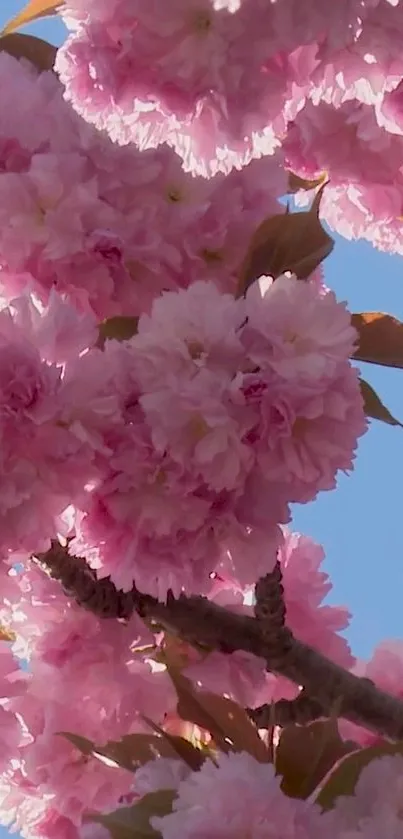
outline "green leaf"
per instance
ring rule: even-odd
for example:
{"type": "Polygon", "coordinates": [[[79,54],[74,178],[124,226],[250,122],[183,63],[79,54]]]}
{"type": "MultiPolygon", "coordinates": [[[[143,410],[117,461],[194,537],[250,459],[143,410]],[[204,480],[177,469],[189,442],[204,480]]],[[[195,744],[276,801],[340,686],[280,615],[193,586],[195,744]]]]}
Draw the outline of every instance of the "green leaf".
{"type": "Polygon", "coordinates": [[[384,366],[403,368],[403,323],[392,316],[381,312],[363,312],[352,315],[352,323],[358,333],[358,343],[353,357],[358,360],[384,366]]]}
{"type": "Polygon", "coordinates": [[[244,751],[248,752],[260,762],[270,762],[270,754],[245,710],[230,700],[217,695],[199,690],[175,668],[168,666],[168,670],[178,695],[178,703],[177,712],[182,719],[193,723],[209,732],[214,740],[217,747],[226,753],[244,751]]]}
{"type": "Polygon", "coordinates": [[[160,835],[150,824],[151,818],[155,816],[164,816],[172,811],[172,806],[177,794],[175,790],[162,790],[147,795],[128,808],[121,808],[109,814],[91,816],[89,820],[101,824],[108,829],[113,839],[154,839],[160,835]]]}
{"type": "Polygon", "coordinates": [[[1,34],[7,35],[24,26],[44,17],[56,15],[60,7],[64,4],[64,0],[29,0],[22,10],[13,17],[4,28],[1,34]]]}
{"type": "Polygon", "coordinates": [[[36,67],[41,72],[52,70],[54,65],[57,49],[46,41],[31,35],[19,33],[14,33],[5,35],[0,37],[0,51],[6,52],[10,55],[18,59],[24,58],[36,67]]]}
{"type": "Polygon", "coordinates": [[[383,422],[393,426],[403,426],[390,412],[382,402],[373,388],[364,380],[360,378],[360,386],[364,404],[364,409],[366,416],[383,422]]]}
{"type": "Polygon", "coordinates": [[[145,716],[142,717],[148,725],[164,739],[171,748],[175,756],[182,760],[194,771],[199,770],[208,755],[200,750],[200,749],[192,745],[189,741],[182,737],[176,735],[172,735],[164,731],[161,727],[145,716]]]}
{"type": "Polygon", "coordinates": [[[319,210],[321,198],[326,184],[324,184],[316,195],[309,211],[294,213],[288,212],[268,218],[259,226],[253,237],[240,272],[237,292],[240,297],[256,279],[263,275],[270,275],[275,279],[286,271],[293,272],[300,280],[307,279],[318,266],[331,252],[334,246],[334,241],[325,231],[319,219],[319,210]]]}
{"type": "Polygon", "coordinates": [[[110,340],[112,339],[120,341],[130,340],[137,332],[138,324],[138,317],[130,316],[117,316],[104,320],[99,326],[99,338],[98,345],[103,346],[106,340],[110,340]]]}
{"type": "Polygon", "coordinates": [[[283,776],[281,787],[284,793],[290,797],[305,799],[310,796],[334,765],[343,757],[357,748],[355,744],[343,741],[338,733],[337,719],[330,719],[325,721],[319,721],[305,726],[291,725],[283,729],[276,752],[275,760],[276,772],[283,776]]]}
{"type": "Polygon", "coordinates": [[[395,744],[383,743],[383,744],[358,750],[343,760],[334,770],[322,788],[316,800],[319,805],[325,810],[331,809],[339,796],[349,796],[353,795],[356,785],[363,770],[373,760],[385,756],[403,754],[403,744],[395,744]]]}

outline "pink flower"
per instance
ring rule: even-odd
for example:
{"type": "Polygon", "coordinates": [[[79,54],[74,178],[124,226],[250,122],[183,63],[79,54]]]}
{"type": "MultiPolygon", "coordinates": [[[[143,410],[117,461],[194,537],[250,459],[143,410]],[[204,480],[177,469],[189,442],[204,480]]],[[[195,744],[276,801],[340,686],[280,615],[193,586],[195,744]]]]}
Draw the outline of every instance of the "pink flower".
{"type": "Polygon", "coordinates": [[[58,813],[58,811],[49,807],[44,816],[36,825],[36,830],[37,834],[45,839],[56,839],[57,836],[60,839],[78,839],[79,833],[75,824],[67,817],[58,813]]]}
{"type": "MultiPolygon", "coordinates": [[[[370,660],[366,662],[357,662],[353,670],[358,676],[369,679],[375,683],[380,689],[394,696],[403,698],[403,643],[399,641],[384,641],[377,646],[370,660]]],[[[350,739],[365,747],[377,744],[382,739],[373,732],[345,720],[341,720],[339,724],[341,733],[346,739],[350,739]]]]}
{"type": "Polygon", "coordinates": [[[181,782],[185,780],[190,773],[190,770],[185,761],[166,758],[158,758],[144,764],[136,771],[134,779],[134,790],[135,794],[141,796],[146,795],[152,792],[157,792],[162,789],[166,790],[178,788],[181,782]]]}
{"type": "Polygon", "coordinates": [[[298,639],[319,650],[325,655],[344,667],[351,668],[355,660],[352,655],[346,639],[337,633],[346,629],[349,623],[350,615],[346,608],[322,603],[333,586],[327,574],[319,569],[325,557],[323,548],[307,537],[287,531],[284,527],[284,540],[279,547],[278,557],[281,565],[288,625],[298,639]]]}
{"type": "Polygon", "coordinates": [[[289,501],[305,503],[315,497],[320,490],[328,490],[334,488],[337,470],[351,470],[358,438],[366,431],[367,425],[364,415],[357,371],[346,363],[326,390],[310,395],[293,390],[281,397],[274,389],[272,394],[269,390],[262,402],[260,431],[261,438],[260,451],[260,464],[267,480],[286,484],[289,501]],[[275,418],[273,433],[263,434],[263,422],[267,418],[275,418]]]}
{"type": "Polygon", "coordinates": [[[44,309],[36,304],[35,300],[27,296],[22,297],[12,301],[11,306],[15,313],[14,319],[21,329],[31,334],[41,354],[42,358],[49,362],[63,363],[75,358],[84,350],[94,345],[98,337],[98,331],[95,319],[89,314],[78,313],[72,305],[54,292],[50,292],[48,306],[44,309]]]}
{"type": "MultiPolygon", "coordinates": [[[[403,152],[403,138],[389,133],[379,124],[383,121],[373,107],[353,100],[345,102],[337,108],[323,101],[316,104],[308,103],[298,116],[290,130],[284,144],[286,157],[292,170],[308,178],[326,172],[330,181],[324,192],[321,204],[321,215],[332,228],[349,239],[365,238],[383,250],[400,251],[400,231],[403,200],[403,183],[400,171],[403,152]]],[[[306,194],[299,197],[300,203],[308,200],[306,194]]]]}
{"type": "Polygon", "coordinates": [[[154,304],[150,316],[144,315],[139,320],[138,333],[132,342],[136,352],[136,372],[142,391],[160,390],[167,381],[166,374],[162,372],[163,361],[170,366],[170,378],[193,378],[199,370],[207,366],[226,379],[235,373],[242,360],[244,353],[238,334],[245,316],[243,308],[231,295],[220,293],[212,283],[195,282],[185,291],[180,290],[176,293],[163,294],[154,304]]]}
{"type": "Polygon", "coordinates": [[[321,834],[321,817],[314,805],[287,797],[280,789],[280,778],[276,776],[272,765],[259,763],[247,753],[219,754],[216,759],[216,765],[208,759],[198,772],[194,772],[180,784],[172,813],[161,818],[153,817],[152,826],[161,831],[163,839],[192,839],[203,836],[227,837],[233,839],[240,839],[246,835],[263,835],[287,839],[296,838],[307,839],[321,834]]]}
{"type": "MultiPolygon", "coordinates": [[[[243,142],[247,120],[241,121],[241,110],[228,109],[227,97],[233,98],[237,79],[241,87],[243,101],[253,94],[257,83],[259,94],[264,80],[258,85],[259,65],[254,63],[255,74],[247,72],[247,65],[236,44],[241,38],[245,24],[239,14],[232,14],[225,7],[217,8],[208,0],[201,5],[196,1],[173,0],[166,9],[155,2],[147,5],[138,0],[129,9],[120,1],[86,16],[87,4],[73,0],[65,9],[65,20],[75,31],[58,54],[56,65],[67,94],[77,110],[89,121],[106,130],[114,141],[123,144],[135,141],[143,148],[157,145],[168,139],[182,154],[186,143],[196,147],[188,162],[194,170],[196,158],[199,172],[217,171],[221,150],[230,145],[234,163],[247,156],[249,144],[243,142]],[[77,17],[80,23],[78,29],[74,22],[77,17]]],[[[264,124],[262,117],[257,126],[263,130],[264,124]]]]}
{"type": "Polygon", "coordinates": [[[323,818],[323,824],[324,834],[338,836],[342,839],[355,836],[370,839],[383,834],[397,839],[401,835],[403,823],[402,798],[403,776],[403,759],[401,755],[379,757],[373,760],[363,768],[355,787],[353,796],[342,796],[337,799],[334,809],[329,811],[323,818]]]}
{"type": "Polygon", "coordinates": [[[283,378],[291,382],[298,381],[312,387],[319,379],[332,379],[342,362],[352,354],[357,334],[351,324],[351,317],[345,305],[337,302],[333,291],[320,295],[314,284],[299,281],[296,277],[283,275],[274,282],[269,278],[263,277],[251,286],[246,296],[246,314],[249,320],[243,331],[243,342],[252,361],[260,367],[270,368],[283,378]]]}

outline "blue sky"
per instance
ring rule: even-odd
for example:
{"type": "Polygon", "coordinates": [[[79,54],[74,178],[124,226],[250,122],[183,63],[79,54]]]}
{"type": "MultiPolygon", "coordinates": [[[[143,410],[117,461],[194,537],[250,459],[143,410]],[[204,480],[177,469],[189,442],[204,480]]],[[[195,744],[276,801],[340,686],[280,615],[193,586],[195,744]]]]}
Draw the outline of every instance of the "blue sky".
{"type": "MultiPolygon", "coordinates": [[[[337,491],[322,494],[315,503],[295,508],[293,526],[323,544],[327,555],[326,564],[334,585],[332,601],[347,605],[354,615],[348,635],[356,655],[368,656],[374,645],[383,638],[403,638],[403,618],[400,613],[403,588],[403,530],[401,526],[403,486],[403,430],[374,422],[360,444],[355,472],[348,478],[341,476],[337,491]]],[[[403,259],[379,253],[366,243],[350,243],[336,236],[336,248],[325,264],[326,280],[340,298],[347,301],[352,311],[385,311],[403,319],[403,259]]],[[[395,416],[403,420],[403,372],[363,364],[363,374],[374,387],[395,416]]],[[[63,39],[63,26],[58,18],[36,22],[30,31],[56,44],[63,39]]],[[[0,0],[0,26],[25,4],[19,0],[0,0]]]]}

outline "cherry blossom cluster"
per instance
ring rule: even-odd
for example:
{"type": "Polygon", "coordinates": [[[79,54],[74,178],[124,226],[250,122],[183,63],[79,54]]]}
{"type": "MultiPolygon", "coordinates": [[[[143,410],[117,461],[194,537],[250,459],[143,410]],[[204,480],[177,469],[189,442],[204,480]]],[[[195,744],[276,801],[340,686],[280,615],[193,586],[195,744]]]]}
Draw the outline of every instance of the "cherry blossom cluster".
{"type": "Polygon", "coordinates": [[[65,96],[88,122],[107,132],[116,143],[150,149],[166,142],[178,152],[187,170],[204,176],[245,166],[252,158],[284,155],[290,170],[309,178],[326,173],[331,180],[320,212],[333,228],[348,238],[366,238],[384,250],[402,253],[403,186],[401,172],[403,164],[403,62],[400,49],[403,32],[403,5],[401,0],[351,0],[333,5],[319,0],[305,2],[302,14],[300,0],[239,0],[235,2],[215,0],[172,0],[163,4],[146,0],[96,0],[67,0],[61,13],[71,34],[58,53],[56,68],[65,87],[65,96]]]}
{"type": "Polygon", "coordinates": [[[240,839],[246,836],[275,836],[281,839],[317,839],[320,835],[333,839],[370,839],[382,835],[392,838],[401,836],[403,824],[401,789],[403,777],[403,756],[387,757],[372,761],[361,773],[353,796],[339,796],[334,808],[325,814],[316,803],[288,797],[280,790],[281,776],[276,775],[273,765],[260,763],[247,753],[233,754],[220,754],[216,760],[207,760],[199,771],[184,773],[182,765],[174,761],[157,761],[143,767],[140,773],[140,789],[142,793],[165,789],[171,790],[175,795],[172,813],[151,819],[152,825],[164,839],[197,839],[202,836],[213,836],[222,839],[240,839]]]}
{"type": "Polygon", "coordinates": [[[163,291],[184,287],[197,280],[213,280],[223,291],[235,291],[239,266],[245,256],[253,232],[267,216],[284,211],[277,199],[286,192],[286,177],[280,156],[264,158],[227,177],[220,175],[207,181],[183,172],[180,158],[166,146],[141,152],[134,146],[120,148],[85,124],[63,100],[61,85],[52,73],[37,74],[33,67],[0,52],[0,69],[4,84],[0,92],[0,246],[1,291],[7,300],[33,290],[45,306],[52,290],[67,296],[77,310],[94,314],[99,320],[116,315],[138,315],[150,309],[151,301],[163,291]],[[15,101],[25,103],[16,110],[15,101]]]}
{"type": "MultiPolygon", "coordinates": [[[[272,153],[281,140],[289,121],[295,117],[313,90],[321,86],[326,90],[338,87],[338,64],[351,49],[360,67],[354,68],[349,85],[353,85],[366,63],[361,50],[368,51],[366,31],[372,27],[377,0],[358,0],[333,9],[318,0],[309,0],[302,15],[296,0],[269,3],[264,0],[241,0],[235,3],[210,0],[172,0],[162,6],[157,2],[115,0],[109,3],[92,0],[68,0],[61,12],[72,34],[59,52],[57,67],[70,100],[84,117],[109,133],[112,139],[122,144],[135,142],[144,149],[167,141],[177,149],[190,169],[205,173],[244,164],[253,156],[272,153]]],[[[391,69],[382,67],[384,76],[391,69]]]]}
{"type": "Polygon", "coordinates": [[[246,585],[273,568],[280,539],[278,524],[289,520],[289,503],[311,501],[319,491],[333,488],[338,469],[350,470],[357,439],[366,428],[357,373],[349,361],[356,337],[347,309],[337,302],[332,292],[323,293],[314,285],[285,275],[274,282],[265,277],[252,286],[243,300],[218,292],[213,284],[193,283],[188,290],[163,294],[153,305],[151,315],[141,315],[137,334],[130,342],[107,345],[101,369],[112,363],[111,381],[117,381],[124,410],[125,429],[106,443],[112,449],[108,476],[88,496],[88,506],[76,522],[76,537],[70,547],[76,554],[84,555],[101,576],[111,576],[117,587],[130,590],[134,580],[139,588],[162,598],[168,590],[205,591],[211,572],[229,563],[236,578],[246,585]]]}
{"type": "Polygon", "coordinates": [[[185,290],[163,293],[139,320],[138,332],[130,341],[108,341],[103,351],[96,345],[96,323],[89,315],[79,315],[54,292],[48,307],[40,312],[32,298],[20,297],[0,313],[0,430],[3,441],[1,459],[1,540],[3,556],[44,550],[56,534],[75,535],[70,548],[125,591],[133,585],[162,599],[170,588],[174,593],[206,591],[211,573],[228,565],[241,584],[251,584],[274,566],[281,535],[278,525],[289,521],[289,503],[311,501],[319,491],[333,489],[338,470],[351,470],[357,439],[367,429],[358,377],[349,360],[356,337],[347,308],[329,291],[286,275],[275,281],[262,277],[240,300],[219,291],[213,283],[195,282],[185,290]]]}
{"type": "MultiPolygon", "coordinates": [[[[14,826],[25,837],[71,839],[78,836],[86,811],[108,811],[130,801],[133,794],[141,795],[166,785],[165,760],[141,768],[134,776],[96,760],[83,760],[74,745],[59,734],[66,730],[100,743],[148,730],[143,714],[172,733],[185,736],[187,725],[176,715],[177,696],[165,669],[157,664],[159,641],[135,614],[127,624],[100,619],[69,600],[63,593],[58,582],[48,578],[39,567],[32,564],[2,575],[2,602],[0,617],[2,625],[16,634],[12,646],[0,642],[1,714],[1,823],[14,826]],[[28,671],[19,669],[22,661],[28,662],[28,671]]],[[[305,537],[284,530],[284,544],[279,556],[283,570],[288,622],[293,631],[309,643],[315,635],[321,651],[346,668],[355,664],[348,645],[339,632],[348,625],[349,615],[344,608],[320,604],[331,588],[327,575],[321,569],[323,550],[305,537]]],[[[265,662],[245,653],[199,655],[193,648],[183,645],[182,655],[188,660],[184,673],[193,683],[229,696],[243,705],[256,705],[282,697],[293,698],[297,689],[285,680],[265,672],[265,662]]],[[[211,581],[209,597],[227,608],[249,613],[252,608],[245,604],[249,590],[223,574],[211,581]]],[[[184,779],[186,766],[174,763],[177,781],[184,779]]]]}
{"type": "MultiPolygon", "coordinates": [[[[198,773],[175,759],[148,760],[135,772],[91,758],[82,743],[102,744],[141,734],[146,750],[151,723],[174,735],[196,738],[195,727],[181,718],[166,656],[172,644],[193,689],[212,690],[248,708],[299,696],[300,687],[266,670],[267,662],[247,652],[209,652],[172,638],[134,613],[124,621],[98,618],[43,572],[38,556],[56,539],[84,561],[91,579],[110,578],[120,593],[137,589],[162,601],[185,594],[200,594],[240,615],[251,615],[255,580],[281,565],[288,629],[343,668],[362,674],[399,697],[403,654],[398,645],[382,644],[369,663],[356,662],[342,633],[350,613],[325,601],[331,585],[321,566],[325,554],[318,545],[288,529],[291,504],[309,502],[336,485],[338,473],[352,471],[357,444],[366,427],[359,377],[351,361],[357,340],[348,310],[323,283],[320,269],[304,282],[289,273],[257,278],[243,295],[239,275],[253,235],[263,220],[283,212],[289,169],[306,177],[331,174],[321,207],[327,220],[346,235],[367,237],[382,247],[399,250],[403,192],[401,142],[402,4],[395,0],[346,0],[342,3],[287,0],[70,0],[61,9],[71,35],[58,53],[55,73],[38,73],[29,63],[0,52],[0,548],[0,821],[27,839],[106,839],[104,828],[87,820],[90,813],[107,813],[162,789],[174,791],[173,811],[152,821],[162,839],[257,836],[290,839],[372,839],[385,831],[388,839],[402,834],[401,757],[385,758],[366,767],[349,802],[341,801],[325,815],[312,800],[302,802],[285,795],[273,768],[244,753],[208,757],[198,773]],[[104,320],[131,317],[132,338],[102,340],[104,320]]],[[[379,742],[376,736],[344,719],[339,725],[341,736],[363,747],[379,742]]],[[[197,734],[208,745],[209,733],[197,734]]]]}

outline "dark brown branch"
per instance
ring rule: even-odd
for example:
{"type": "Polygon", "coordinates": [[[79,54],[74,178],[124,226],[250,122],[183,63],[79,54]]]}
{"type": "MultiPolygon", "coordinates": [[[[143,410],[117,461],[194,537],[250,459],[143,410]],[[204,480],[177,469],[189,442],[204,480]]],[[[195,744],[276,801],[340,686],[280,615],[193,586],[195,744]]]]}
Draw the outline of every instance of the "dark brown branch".
{"type": "Polygon", "coordinates": [[[292,700],[283,699],[276,702],[271,705],[264,705],[258,708],[252,709],[248,709],[248,713],[251,718],[259,728],[268,728],[273,725],[284,727],[290,724],[295,724],[304,725],[326,716],[325,711],[318,701],[309,697],[302,690],[301,694],[292,700]]]}
{"type": "Polygon", "coordinates": [[[254,610],[261,634],[265,642],[266,652],[270,657],[273,669],[278,658],[281,662],[291,649],[293,638],[291,631],[285,626],[286,612],[284,597],[284,588],[282,582],[282,572],[280,563],[278,560],[272,572],[259,579],[255,587],[255,595],[256,601],[254,610]]]}
{"type": "Polygon", "coordinates": [[[37,558],[63,585],[75,599],[101,617],[105,615],[126,618],[135,610],[146,621],[160,626],[190,643],[227,653],[243,650],[265,659],[268,669],[303,687],[307,695],[315,699],[328,715],[337,707],[339,715],[392,740],[403,740],[403,702],[383,692],[367,679],[360,678],[338,666],[320,653],[292,637],[290,647],[281,656],[273,655],[261,633],[258,621],[254,618],[233,613],[202,597],[181,597],[176,600],[171,596],[165,605],[135,590],[128,594],[119,593],[109,580],[98,582],[84,561],[69,557],[65,550],[55,545],[49,552],[37,558]]]}

